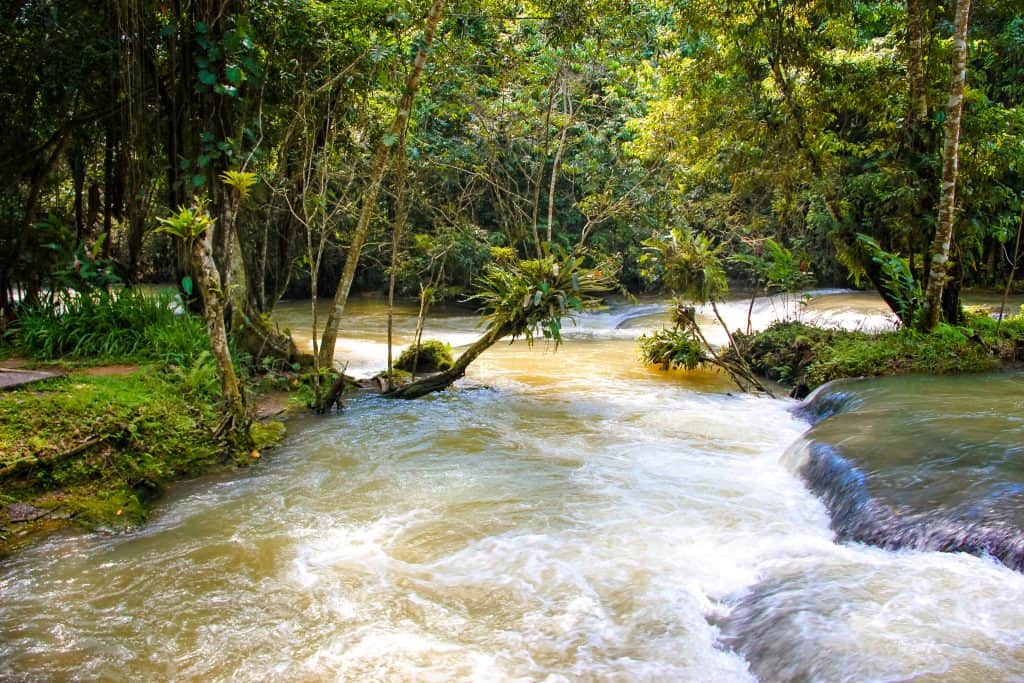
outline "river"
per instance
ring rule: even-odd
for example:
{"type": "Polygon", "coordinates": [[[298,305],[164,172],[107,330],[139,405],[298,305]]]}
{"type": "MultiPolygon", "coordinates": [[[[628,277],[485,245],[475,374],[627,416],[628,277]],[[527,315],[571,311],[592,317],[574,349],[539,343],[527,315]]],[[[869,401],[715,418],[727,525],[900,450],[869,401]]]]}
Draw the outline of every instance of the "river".
{"type": "MultiPolygon", "coordinates": [[[[887,510],[960,508],[965,488],[1011,497],[998,507],[998,522],[1011,524],[1019,512],[1022,376],[948,380],[890,380],[837,389],[840,412],[811,426],[794,401],[737,395],[720,375],[663,373],[639,364],[635,338],[665,319],[659,303],[622,304],[584,317],[556,353],[547,345],[500,344],[482,356],[458,389],[408,403],[368,395],[350,398],[343,414],[294,417],[285,443],[248,472],[178,484],[145,528],[123,537],[65,532],[8,559],[0,568],[0,680],[403,681],[977,681],[1024,680],[1024,575],[987,556],[857,543],[830,516],[828,488],[814,489],[812,444],[829,444],[846,464],[873,482],[865,496],[887,510]],[[964,486],[942,486],[942,472],[927,458],[952,450],[964,454],[954,474],[964,486]],[[946,423],[981,391],[973,430],[946,423]],[[944,400],[914,402],[939,387],[944,400]],[[883,408],[895,396],[901,402],[895,416],[883,408]],[[903,419],[913,435],[900,440],[903,419]]],[[[354,375],[383,366],[383,310],[377,301],[353,301],[338,349],[354,375]]],[[[821,293],[802,314],[850,326],[887,326],[878,304],[858,294],[821,293]]],[[[426,335],[463,345],[476,337],[476,319],[463,311],[438,309],[426,335]]],[[[284,304],[277,315],[301,343],[309,343],[308,304],[284,304]]],[[[401,344],[410,338],[413,310],[400,306],[397,329],[401,344]]],[[[756,323],[779,314],[781,302],[758,301],[756,323]]],[[[727,305],[727,318],[746,321],[746,303],[727,305]]]]}

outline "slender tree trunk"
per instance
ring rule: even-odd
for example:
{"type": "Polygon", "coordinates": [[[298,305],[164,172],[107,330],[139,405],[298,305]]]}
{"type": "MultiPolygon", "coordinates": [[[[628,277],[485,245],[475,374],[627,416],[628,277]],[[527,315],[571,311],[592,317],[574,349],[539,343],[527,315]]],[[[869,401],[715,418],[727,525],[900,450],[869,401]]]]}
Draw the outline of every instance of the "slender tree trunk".
{"type": "MultiPolygon", "coordinates": [[[[549,186],[547,220],[547,241],[550,246],[553,238],[553,224],[555,192],[557,182],[559,167],[564,150],[570,121],[567,119],[564,123],[560,133],[559,142],[553,162],[552,171],[549,186]]],[[[565,115],[571,117],[571,105],[569,102],[567,94],[563,93],[563,97],[566,103],[566,108],[565,115]]]]}
{"type": "Polygon", "coordinates": [[[85,165],[84,152],[81,144],[76,146],[71,150],[69,162],[71,169],[74,199],[74,208],[76,231],[76,241],[81,242],[83,238],[85,223],[84,195],[85,189],[85,165]]]}
{"type": "Polygon", "coordinates": [[[114,166],[115,144],[113,125],[109,124],[107,128],[104,156],[103,220],[103,229],[104,241],[102,247],[102,254],[104,258],[108,258],[110,254],[113,228],[112,223],[114,209],[115,181],[116,183],[114,166]]]}
{"type": "Polygon", "coordinates": [[[405,195],[405,176],[407,168],[406,137],[404,131],[399,142],[398,157],[396,165],[396,209],[392,232],[392,250],[390,267],[387,306],[387,391],[393,390],[393,312],[399,254],[399,249],[407,217],[407,203],[405,195]]]}
{"type": "Polygon", "coordinates": [[[204,303],[203,312],[214,358],[216,364],[227,415],[231,422],[232,431],[244,441],[248,438],[249,417],[240,383],[235,372],[230,353],[224,319],[225,303],[220,275],[213,258],[213,228],[207,230],[203,236],[195,240],[191,248],[192,267],[198,276],[197,280],[204,303]]]}
{"type": "Polygon", "coordinates": [[[1005,311],[1008,299],[1013,283],[1018,261],[1021,241],[1021,233],[1024,228],[1024,207],[1022,207],[1015,242],[1012,260],[1009,265],[1009,271],[1000,307],[999,316],[996,327],[996,333],[997,335],[1005,316],[1005,311]]]}
{"type": "Polygon", "coordinates": [[[393,147],[407,126],[415,96],[419,88],[420,80],[445,4],[445,0],[434,0],[426,18],[421,44],[406,82],[405,91],[397,105],[395,117],[389,130],[390,146],[385,139],[379,143],[366,192],[363,197],[357,224],[325,327],[320,348],[320,365],[330,367],[333,361],[338,330],[352,285],[363,245],[369,232],[370,222],[383,178],[393,151],[393,147]]]}
{"type": "Polygon", "coordinates": [[[544,172],[545,171],[550,137],[550,120],[554,102],[554,89],[558,76],[549,85],[549,97],[543,125],[545,135],[544,139],[543,152],[544,157],[540,163],[533,190],[532,213],[532,227],[535,251],[538,259],[543,257],[540,235],[538,227],[538,219],[540,207],[540,196],[544,172]]]}
{"type": "Polygon", "coordinates": [[[925,33],[923,0],[907,0],[907,27],[906,40],[909,101],[908,126],[912,135],[917,135],[917,127],[928,120],[928,110],[925,63],[925,33]]]}
{"type": "Polygon", "coordinates": [[[956,192],[958,173],[960,124],[962,114],[966,76],[967,36],[970,0],[958,0],[956,8],[951,81],[945,128],[945,139],[943,155],[943,169],[936,231],[931,250],[931,262],[921,318],[919,326],[922,331],[931,331],[940,321],[942,292],[947,277],[950,248],[954,228],[956,192]]]}

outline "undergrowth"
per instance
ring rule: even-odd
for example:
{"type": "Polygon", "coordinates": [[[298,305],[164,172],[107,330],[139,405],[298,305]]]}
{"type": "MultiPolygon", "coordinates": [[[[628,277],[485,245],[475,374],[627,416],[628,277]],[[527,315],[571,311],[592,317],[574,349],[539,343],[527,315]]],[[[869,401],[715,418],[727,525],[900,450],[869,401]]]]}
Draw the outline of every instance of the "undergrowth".
{"type": "Polygon", "coordinates": [[[937,374],[973,373],[997,369],[1002,363],[1024,360],[1024,316],[1009,317],[1000,325],[991,315],[974,313],[969,315],[964,326],[941,325],[931,333],[925,334],[909,329],[873,334],[863,332],[823,329],[796,322],[777,323],[764,331],[750,336],[738,335],[737,341],[744,349],[755,372],[782,383],[811,389],[828,381],[849,377],[924,373],[937,374]]]}
{"type": "Polygon", "coordinates": [[[149,293],[133,288],[119,290],[69,294],[36,305],[23,307],[5,335],[5,342],[18,353],[39,360],[63,359],[108,361],[115,360],[152,361],[183,366],[189,366],[210,348],[202,320],[188,313],[180,312],[180,303],[174,292],[149,293]]]}

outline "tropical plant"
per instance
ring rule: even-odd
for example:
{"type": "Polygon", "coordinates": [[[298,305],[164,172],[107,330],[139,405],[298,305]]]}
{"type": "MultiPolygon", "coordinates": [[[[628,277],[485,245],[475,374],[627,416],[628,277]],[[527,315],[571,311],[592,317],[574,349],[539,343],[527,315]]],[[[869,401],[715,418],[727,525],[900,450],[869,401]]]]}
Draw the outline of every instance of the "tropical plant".
{"type": "Polygon", "coordinates": [[[479,291],[469,300],[480,302],[483,322],[489,330],[503,330],[514,338],[524,336],[528,344],[532,344],[537,334],[554,342],[556,349],[562,342],[562,320],[599,303],[600,299],[595,295],[608,292],[615,287],[615,270],[612,264],[585,268],[586,254],[554,253],[545,246],[542,258],[516,261],[505,265],[491,264],[478,281],[479,291]]]}
{"type": "Polygon", "coordinates": [[[136,361],[152,360],[189,366],[201,353],[207,353],[209,348],[201,320],[186,312],[178,313],[180,302],[173,292],[151,294],[134,288],[120,290],[73,293],[62,296],[52,302],[44,302],[24,308],[8,333],[8,338],[22,352],[32,357],[48,360],[62,357],[136,361]]]}
{"type": "Polygon", "coordinates": [[[754,389],[771,395],[751,371],[717,305],[728,293],[728,280],[721,257],[723,246],[715,244],[710,236],[687,229],[674,228],[665,235],[655,235],[643,243],[647,250],[643,258],[648,277],[657,277],[676,295],[671,310],[674,329],[669,333],[641,341],[645,359],[649,362],[664,365],[666,357],[670,360],[678,354],[682,367],[695,367],[705,361],[723,368],[743,391],[754,389]],[[695,308],[688,302],[709,305],[729,341],[728,354],[716,350],[704,335],[697,321],[695,308]],[[697,354],[694,346],[701,346],[703,353],[697,354]]]}
{"type": "Polygon", "coordinates": [[[541,258],[517,261],[500,265],[492,263],[478,280],[479,291],[470,299],[481,303],[482,323],[486,329],[483,335],[460,355],[451,368],[437,375],[419,380],[389,393],[398,398],[415,398],[446,388],[464,375],[469,365],[483,352],[504,337],[510,336],[514,340],[522,335],[531,346],[538,334],[552,341],[556,349],[562,342],[562,319],[597,305],[600,301],[598,295],[615,288],[617,269],[609,262],[587,266],[588,256],[583,253],[568,253],[548,249],[545,245],[541,258]]]}

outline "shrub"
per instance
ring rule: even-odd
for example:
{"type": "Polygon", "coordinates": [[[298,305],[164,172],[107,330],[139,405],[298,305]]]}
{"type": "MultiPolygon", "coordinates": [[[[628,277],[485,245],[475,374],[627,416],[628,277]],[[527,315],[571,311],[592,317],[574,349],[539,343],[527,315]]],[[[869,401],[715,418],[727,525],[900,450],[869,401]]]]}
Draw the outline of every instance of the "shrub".
{"type": "Polygon", "coordinates": [[[702,365],[706,364],[709,360],[701,343],[681,331],[662,329],[649,336],[644,334],[640,339],[641,354],[644,361],[649,364],[659,366],[664,370],[682,368],[693,370],[702,365]]]}

